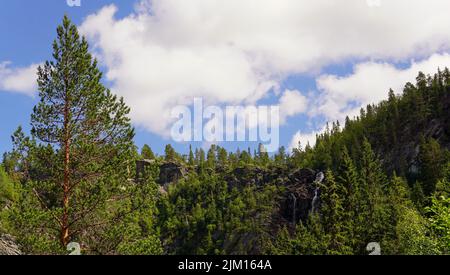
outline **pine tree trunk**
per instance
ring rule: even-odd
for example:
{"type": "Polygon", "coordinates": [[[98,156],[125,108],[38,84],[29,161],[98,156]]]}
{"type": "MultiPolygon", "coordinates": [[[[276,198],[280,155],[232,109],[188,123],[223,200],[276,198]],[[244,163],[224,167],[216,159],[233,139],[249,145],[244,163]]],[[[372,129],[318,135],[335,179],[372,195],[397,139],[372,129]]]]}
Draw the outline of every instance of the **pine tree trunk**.
{"type": "Polygon", "coordinates": [[[70,180],[70,170],[69,166],[70,162],[70,143],[69,120],[70,100],[67,96],[65,104],[64,117],[64,171],[63,194],[63,214],[61,228],[61,243],[65,248],[68,244],[70,235],[69,230],[69,214],[70,180]]]}

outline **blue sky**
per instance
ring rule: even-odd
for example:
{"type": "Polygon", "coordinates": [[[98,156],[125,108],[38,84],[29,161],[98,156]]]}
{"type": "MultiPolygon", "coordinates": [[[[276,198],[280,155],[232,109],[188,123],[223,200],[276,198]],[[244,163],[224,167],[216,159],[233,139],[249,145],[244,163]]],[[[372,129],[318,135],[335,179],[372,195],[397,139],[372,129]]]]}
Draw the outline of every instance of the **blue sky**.
{"type": "MultiPolygon", "coordinates": [[[[11,148],[10,134],[21,124],[28,132],[30,112],[38,99],[33,91],[21,92],[4,84],[14,74],[14,70],[40,63],[51,58],[51,44],[55,36],[55,30],[65,13],[83,29],[101,61],[102,69],[106,73],[105,84],[111,87],[139,108],[133,97],[151,90],[157,95],[154,87],[168,87],[166,91],[179,90],[184,87],[168,86],[168,82],[152,83],[133,79],[137,84],[126,86],[122,78],[113,73],[125,74],[139,67],[134,63],[118,65],[111,61],[113,57],[132,56],[131,47],[142,51],[141,56],[153,56],[150,47],[164,49],[164,59],[158,60],[164,64],[173,60],[170,53],[179,50],[178,54],[188,52],[188,57],[195,61],[206,57],[191,45],[198,43],[209,53],[208,58],[221,62],[222,56],[252,69],[248,78],[243,78],[241,86],[229,86],[238,89],[254,85],[276,82],[276,93],[267,91],[256,100],[255,104],[281,104],[283,97],[305,103],[303,107],[286,104],[290,115],[280,129],[280,143],[287,147],[299,141],[311,141],[316,132],[320,132],[327,120],[340,120],[347,115],[354,115],[359,106],[383,99],[391,87],[400,92],[405,81],[411,81],[420,69],[432,74],[438,66],[450,66],[448,54],[450,23],[442,10],[446,4],[435,0],[428,2],[432,9],[422,14],[423,22],[437,20],[441,28],[422,28],[415,32],[400,32],[407,22],[423,9],[421,1],[410,1],[410,15],[400,15],[396,22],[384,28],[385,20],[401,7],[384,1],[375,7],[365,5],[365,0],[345,1],[341,8],[331,7],[324,0],[308,6],[307,1],[264,1],[261,7],[251,6],[251,0],[244,0],[239,6],[233,1],[228,4],[206,5],[200,1],[192,1],[192,5],[180,7],[185,2],[153,0],[144,2],[150,3],[150,10],[137,12],[136,7],[137,1],[82,0],[82,7],[69,7],[64,0],[3,0],[0,12],[0,63],[11,72],[2,75],[0,65],[0,153],[11,148]],[[289,12],[296,9],[304,17],[311,15],[310,22],[300,22],[289,12]],[[128,44],[131,50],[115,48],[112,41],[132,40],[128,44]],[[386,37],[392,38],[397,36],[401,39],[397,46],[379,42],[386,37]],[[127,22],[142,24],[144,30],[137,35],[127,22]],[[270,24],[254,28],[252,19],[257,20],[267,19],[270,24]],[[320,19],[318,15],[330,13],[332,18],[320,19]],[[255,62],[248,57],[259,56],[263,62],[255,62]],[[240,37],[255,34],[254,40],[247,40],[240,37]],[[279,17],[271,13],[272,6],[278,9],[279,17]],[[307,24],[303,32],[296,33],[299,26],[307,24]],[[112,26],[103,26],[97,22],[110,22],[112,26]],[[219,32],[230,36],[222,41],[219,32]],[[269,76],[260,78],[256,72],[261,72],[269,76]],[[232,10],[237,8],[241,11],[232,16],[232,10]],[[130,92],[128,87],[138,87],[137,91],[130,92]],[[342,20],[343,13],[348,13],[347,21],[342,20]],[[114,11],[104,8],[114,4],[114,11]],[[232,48],[225,48],[226,43],[233,44],[232,48]],[[264,42],[252,43],[262,37],[264,42]],[[249,27],[238,31],[240,25],[249,27]],[[308,35],[300,36],[317,27],[308,35]],[[211,32],[205,26],[216,28],[211,32]],[[201,20],[194,17],[201,14],[201,20]],[[94,17],[87,21],[89,14],[94,17]]],[[[177,144],[166,138],[155,114],[143,109],[134,120],[137,132],[135,141],[138,146],[148,143],[158,153],[162,153],[166,143],[173,143],[177,150],[185,152],[190,144],[177,144]]],[[[173,82],[187,83],[186,94],[193,95],[200,87],[211,90],[200,93],[215,99],[220,90],[217,83],[202,83],[202,79],[188,82],[173,69],[185,66],[187,71],[191,68],[189,64],[181,63],[162,71],[162,78],[173,75],[173,82]]],[[[254,143],[221,143],[228,149],[255,147],[254,143]]],[[[230,101],[217,99],[217,105],[249,99],[236,93],[230,101]]],[[[243,73],[235,75],[223,69],[225,85],[243,73]]],[[[193,143],[194,147],[205,145],[201,143],[193,143]]],[[[212,68],[220,74],[222,68],[212,68]]],[[[205,60],[198,64],[211,65],[205,60]]],[[[199,69],[198,74],[209,72],[199,69]]],[[[160,98],[162,103],[168,98],[160,98]]]]}
{"type": "MultiPolygon", "coordinates": [[[[53,1],[55,0],[38,1],[20,0],[9,1],[2,1],[2,7],[0,10],[0,33],[3,38],[0,44],[0,62],[5,61],[10,61],[16,66],[27,66],[31,63],[39,63],[51,57],[51,44],[55,37],[56,27],[61,21],[64,14],[68,14],[75,23],[79,24],[85,16],[97,10],[103,6],[113,2],[121,5],[121,10],[125,13],[133,8],[132,1],[105,1],[101,0],[91,1],[83,1],[81,8],[69,7],[64,0],[53,1]]],[[[11,149],[11,144],[10,136],[17,127],[21,125],[27,130],[29,130],[29,120],[32,109],[38,99],[4,90],[0,92],[0,115],[2,118],[0,124],[0,153],[11,149]]]]}

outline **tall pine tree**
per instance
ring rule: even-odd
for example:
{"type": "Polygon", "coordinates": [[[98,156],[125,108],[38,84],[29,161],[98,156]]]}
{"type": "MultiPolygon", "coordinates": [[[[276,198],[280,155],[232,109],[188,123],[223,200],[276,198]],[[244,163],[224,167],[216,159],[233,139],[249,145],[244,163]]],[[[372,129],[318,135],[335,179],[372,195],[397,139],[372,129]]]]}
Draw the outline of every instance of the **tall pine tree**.
{"type": "MultiPolygon", "coordinates": [[[[59,228],[59,238],[61,245],[65,247],[71,240],[82,240],[87,244],[95,239],[101,239],[104,232],[108,231],[108,226],[113,219],[118,219],[120,215],[116,216],[118,205],[110,202],[121,200],[120,191],[126,183],[127,165],[135,149],[132,140],[134,135],[134,131],[127,116],[130,110],[125,104],[122,98],[118,98],[101,84],[102,74],[97,67],[97,62],[88,51],[88,44],[85,38],[81,38],[75,25],[65,15],[62,25],[57,28],[57,38],[53,44],[53,60],[38,68],[38,84],[40,101],[33,111],[31,119],[32,135],[40,141],[41,147],[52,148],[56,161],[49,172],[36,179],[36,184],[33,191],[38,198],[44,211],[51,211],[55,221],[59,228]]],[[[45,163],[49,160],[40,158],[40,161],[45,163]]]]}

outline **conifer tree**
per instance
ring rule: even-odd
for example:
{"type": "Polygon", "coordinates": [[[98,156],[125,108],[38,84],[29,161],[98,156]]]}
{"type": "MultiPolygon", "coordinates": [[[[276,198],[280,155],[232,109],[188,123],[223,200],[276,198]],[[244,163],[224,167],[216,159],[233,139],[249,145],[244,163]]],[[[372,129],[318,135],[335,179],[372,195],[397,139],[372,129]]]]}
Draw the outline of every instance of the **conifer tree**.
{"type": "Polygon", "coordinates": [[[380,242],[382,238],[389,219],[387,208],[388,207],[386,197],[385,190],[388,183],[387,178],[382,169],[381,164],[372,149],[371,145],[367,139],[364,139],[361,166],[361,185],[363,189],[366,188],[369,200],[369,209],[370,217],[367,221],[366,225],[368,229],[367,235],[371,242],[380,242]]]}
{"type": "Polygon", "coordinates": [[[419,168],[419,177],[423,185],[423,191],[426,196],[430,196],[435,190],[437,181],[442,178],[444,169],[445,162],[445,158],[442,149],[440,145],[435,139],[431,138],[427,140],[422,136],[420,146],[420,151],[418,156],[419,168]]]}
{"type": "Polygon", "coordinates": [[[220,147],[218,150],[218,161],[220,165],[225,166],[227,165],[228,161],[228,154],[226,150],[224,148],[220,147]]]}
{"type": "Polygon", "coordinates": [[[425,206],[426,200],[423,190],[421,181],[415,181],[411,191],[411,198],[412,200],[415,204],[418,209],[422,209],[425,206]]]}
{"type": "Polygon", "coordinates": [[[33,178],[32,192],[37,198],[43,211],[51,214],[54,225],[46,224],[48,228],[59,228],[59,242],[64,247],[72,240],[83,241],[86,246],[107,236],[112,221],[121,217],[117,205],[121,198],[120,189],[126,184],[127,166],[134,152],[133,138],[134,131],[127,116],[130,110],[125,104],[122,98],[118,98],[101,84],[102,74],[97,67],[97,62],[88,51],[88,44],[85,39],[80,37],[76,26],[65,16],[61,25],[57,29],[57,38],[53,44],[53,60],[47,62],[38,69],[39,103],[35,107],[31,116],[32,134],[40,143],[36,151],[36,162],[42,166],[48,165],[44,173],[33,178]]]}
{"type": "Polygon", "coordinates": [[[141,157],[148,160],[152,160],[155,159],[155,156],[150,146],[146,144],[142,147],[141,153],[141,157]]]}
{"type": "Polygon", "coordinates": [[[327,254],[347,254],[351,253],[351,249],[348,245],[349,239],[345,216],[344,201],[342,195],[345,192],[342,186],[337,183],[331,170],[327,170],[325,177],[325,181],[321,186],[321,214],[325,232],[329,234],[329,244],[327,254]]]}
{"type": "Polygon", "coordinates": [[[190,166],[194,166],[195,164],[195,159],[194,154],[192,149],[192,145],[190,145],[189,150],[188,163],[190,166]]]}
{"type": "Polygon", "coordinates": [[[207,167],[212,168],[214,168],[216,163],[216,146],[214,145],[212,145],[208,151],[207,154],[207,167]]]}
{"type": "Polygon", "coordinates": [[[341,164],[339,171],[338,182],[344,187],[346,191],[344,203],[348,234],[350,242],[351,241],[355,251],[362,253],[366,246],[367,224],[367,220],[370,218],[369,211],[368,190],[362,185],[356,168],[345,147],[344,147],[341,164]]]}
{"type": "Polygon", "coordinates": [[[172,146],[173,145],[167,144],[165,148],[165,161],[175,161],[177,158],[177,154],[175,150],[172,146]]]}

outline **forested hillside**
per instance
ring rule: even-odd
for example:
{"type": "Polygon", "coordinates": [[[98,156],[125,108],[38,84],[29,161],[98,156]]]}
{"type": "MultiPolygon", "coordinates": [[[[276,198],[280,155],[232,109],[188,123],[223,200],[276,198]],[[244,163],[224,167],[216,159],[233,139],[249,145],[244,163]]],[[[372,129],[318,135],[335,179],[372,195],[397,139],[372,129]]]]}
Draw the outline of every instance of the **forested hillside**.
{"type": "Polygon", "coordinates": [[[230,152],[214,144],[209,150],[191,149],[188,155],[181,155],[168,145],[163,156],[157,156],[147,144],[139,153],[133,142],[134,132],[128,115],[130,111],[123,99],[114,96],[101,82],[102,76],[85,40],[79,36],[75,26],[66,17],[57,31],[52,60],[38,69],[39,103],[32,111],[30,137],[19,128],[12,136],[13,150],[4,154],[0,170],[0,235],[7,234],[14,237],[22,252],[28,254],[68,254],[65,247],[72,242],[80,243],[82,254],[278,254],[282,255],[337,254],[368,254],[367,245],[373,241],[380,244],[382,254],[450,254],[450,71],[446,68],[429,77],[419,72],[416,83],[407,83],[402,94],[397,95],[390,91],[387,100],[361,110],[360,117],[347,118],[345,125],[331,123],[325,133],[318,136],[315,146],[301,144],[291,153],[282,147],[275,155],[267,155],[262,144],[257,151],[246,150],[230,152]]]}

